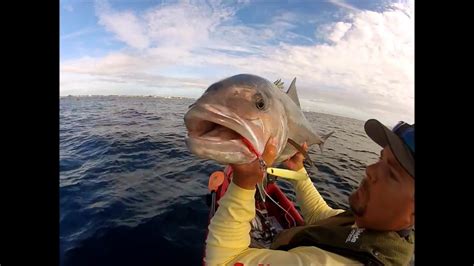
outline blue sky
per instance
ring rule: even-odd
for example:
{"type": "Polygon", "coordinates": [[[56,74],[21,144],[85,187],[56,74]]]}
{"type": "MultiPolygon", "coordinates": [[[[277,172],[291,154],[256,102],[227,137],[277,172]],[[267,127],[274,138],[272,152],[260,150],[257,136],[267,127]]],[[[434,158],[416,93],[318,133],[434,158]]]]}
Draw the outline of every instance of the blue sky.
{"type": "Polygon", "coordinates": [[[375,117],[388,123],[393,123],[399,120],[414,122],[414,39],[413,30],[414,5],[412,1],[348,1],[338,0],[316,1],[251,1],[247,0],[225,1],[216,0],[200,1],[76,1],[60,0],[60,95],[146,95],[199,97],[209,85],[223,78],[240,73],[250,73],[260,75],[272,81],[281,78],[287,87],[295,76],[302,109],[364,119],[375,117]]]}

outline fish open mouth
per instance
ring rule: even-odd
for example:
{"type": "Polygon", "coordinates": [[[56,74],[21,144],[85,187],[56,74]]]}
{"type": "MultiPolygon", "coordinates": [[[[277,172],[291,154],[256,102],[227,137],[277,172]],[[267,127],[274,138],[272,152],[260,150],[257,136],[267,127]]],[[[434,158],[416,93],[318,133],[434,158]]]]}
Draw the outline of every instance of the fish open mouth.
{"type": "Polygon", "coordinates": [[[245,121],[240,118],[222,110],[217,109],[216,107],[208,106],[203,107],[199,106],[194,106],[185,116],[185,122],[188,132],[188,137],[199,140],[211,142],[215,141],[222,142],[239,140],[250,137],[248,128],[245,121]]]}
{"type": "Polygon", "coordinates": [[[242,118],[221,106],[194,106],[186,114],[184,118],[186,127],[189,135],[186,139],[186,143],[191,152],[203,158],[208,158],[225,163],[245,163],[253,160],[257,157],[248,147],[247,143],[251,143],[252,146],[256,147],[257,139],[253,132],[252,125],[242,118]]]}
{"type": "Polygon", "coordinates": [[[196,138],[204,140],[215,141],[224,141],[242,139],[242,135],[230,128],[220,124],[207,120],[203,120],[199,119],[199,120],[194,121],[194,127],[188,131],[188,136],[192,138],[196,138]]]}

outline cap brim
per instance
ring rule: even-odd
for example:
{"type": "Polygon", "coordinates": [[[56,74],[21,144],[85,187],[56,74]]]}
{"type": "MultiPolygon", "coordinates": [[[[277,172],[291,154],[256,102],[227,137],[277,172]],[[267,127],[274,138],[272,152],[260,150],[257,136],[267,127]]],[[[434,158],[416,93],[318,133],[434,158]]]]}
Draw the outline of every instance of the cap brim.
{"type": "Polygon", "coordinates": [[[374,119],[370,119],[365,123],[364,128],[368,136],[375,142],[382,147],[389,146],[391,149],[395,157],[405,170],[414,178],[415,174],[414,167],[414,158],[409,150],[398,136],[385,126],[378,121],[374,119]]]}

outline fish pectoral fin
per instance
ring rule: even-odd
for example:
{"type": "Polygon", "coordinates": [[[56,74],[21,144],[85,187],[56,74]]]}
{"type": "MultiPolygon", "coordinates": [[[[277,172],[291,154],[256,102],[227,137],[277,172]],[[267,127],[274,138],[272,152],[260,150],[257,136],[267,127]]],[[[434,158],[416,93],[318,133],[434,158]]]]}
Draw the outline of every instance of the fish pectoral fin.
{"type": "Polygon", "coordinates": [[[331,131],[331,132],[322,136],[321,137],[322,141],[319,145],[321,152],[323,152],[324,144],[327,139],[335,132],[333,131],[331,131]]]}
{"type": "Polygon", "coordinates": [[[315,165],[314,163],[309,156],[309,154],[303,149],[301,145],[300,145],[292,139],[288,138],[288,143],[289,143],[302,154],[303,154],[304,158],[308,160],[313,167],[315,167],[315,165]]]}
{"type": "Polygon", "coordinates": [[[321,137],[323,140],[324,141],[325,141],[335,132],[333,131],[329,132],[331,133],[326,134],[321,137]]]}

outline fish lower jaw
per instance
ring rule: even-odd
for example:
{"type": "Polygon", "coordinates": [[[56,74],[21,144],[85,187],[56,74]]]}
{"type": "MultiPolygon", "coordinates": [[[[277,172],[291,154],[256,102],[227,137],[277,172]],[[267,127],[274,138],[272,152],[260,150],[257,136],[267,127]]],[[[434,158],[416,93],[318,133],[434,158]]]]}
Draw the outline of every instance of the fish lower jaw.
{"type": "Polygon", "coordinates": [[[256,159],[256,155],[250,152],[241,140],[214,140],[207,138],[197,138],[189,137],[186,139],[186,143],[190,151],[197,156],[202,158],[214,160],[220,163],[228,164],[230,163],[235,164],[239,164],[251,162],[256,159]]]}

